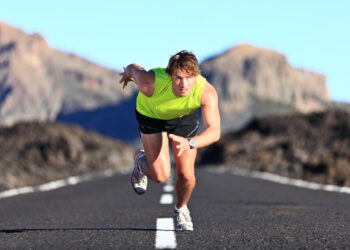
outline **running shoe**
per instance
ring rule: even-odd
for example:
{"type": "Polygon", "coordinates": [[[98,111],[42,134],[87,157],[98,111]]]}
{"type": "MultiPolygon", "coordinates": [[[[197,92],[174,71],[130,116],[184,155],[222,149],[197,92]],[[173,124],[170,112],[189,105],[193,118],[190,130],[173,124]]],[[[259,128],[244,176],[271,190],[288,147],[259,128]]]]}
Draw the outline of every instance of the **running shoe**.
{"type": "Polygon", "coordinates": [[[188,209],[186,212],[175,210],[174,211],[175,215],[174,216],[175,223],[176,225],[175,229],[177,232],[184,231],[193,231],[193,225],[192,220],[190,215],[190,211],[188,209]]]}
{"type": "Polygon", "coordinates": [[[143,172],[139,165],[140,160],[144,157],[146,157],[145,153],[143,149],[140,149],[136,151],[134,157],[134,168],[130,178],[132,186],[135,192],[140,195],[144,194],[147,188],[147,177],[143,172]]]}

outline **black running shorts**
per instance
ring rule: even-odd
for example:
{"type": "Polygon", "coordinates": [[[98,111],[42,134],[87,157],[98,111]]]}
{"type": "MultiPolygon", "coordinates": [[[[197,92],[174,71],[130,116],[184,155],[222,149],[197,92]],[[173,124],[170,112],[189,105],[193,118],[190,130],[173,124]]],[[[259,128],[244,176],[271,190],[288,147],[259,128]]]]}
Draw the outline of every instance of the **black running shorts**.
{"type": "Polygon", "coordinates": [[[147,134],[166,132],[169,134],[173,134],[187,138],[193,137],[193,136],[197,135],[199,124],[198,116],[198,112],[196,111],[192,114],[175,119],[171,120],[164,120],[152,118],[143,115],[136,110],[135,109],[136,114],[136,118],[138,122],[139,128],[142,133],[147,134]]]}

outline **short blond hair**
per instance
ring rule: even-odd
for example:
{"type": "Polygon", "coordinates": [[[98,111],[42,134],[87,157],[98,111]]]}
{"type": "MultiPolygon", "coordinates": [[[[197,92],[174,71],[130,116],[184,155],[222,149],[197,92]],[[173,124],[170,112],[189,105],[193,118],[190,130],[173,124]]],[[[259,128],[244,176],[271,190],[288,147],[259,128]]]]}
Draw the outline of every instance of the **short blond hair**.
{"type": "Polygon", "coordinates": [[[171,57],[169,60],[168,67],[167,65],[166,72],[171,76],[175,70],[181,70],[185,71],[192,76],[197,76],[200,72],[197,58],[196,57],[193,53],[185,50],[182,50],[171,57]]]}

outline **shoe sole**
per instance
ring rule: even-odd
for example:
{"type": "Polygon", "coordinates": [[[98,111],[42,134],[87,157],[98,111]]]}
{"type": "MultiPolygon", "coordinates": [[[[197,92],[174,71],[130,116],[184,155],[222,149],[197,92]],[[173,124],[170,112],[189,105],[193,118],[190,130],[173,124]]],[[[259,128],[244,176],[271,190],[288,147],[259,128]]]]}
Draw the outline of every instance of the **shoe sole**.
{"type": "Polygon", "coordinates": [[[131,178],[133,174],[134,173],[132,173],[129,179],[130,179],[130,182],[132,186],[134,191],[135,191],[136,194],[141,195],[145,193],[147,191],[145,190],[139,191],[136,187],[135,189],[132,182],[132,178],[131,178]]]}
{"type": "MultiPolygon", "coordinates": [[[[141,195],[145,193],[146,191],[147,190],[142,190],[140,191],[136,188],[133,186],[132,179],[133,171],[132,174],[131,173],[129,180],[130,178],[130,182],[133,188],[133,190],[134,190],[136,194],[141,195]]],[[[142,149],[138,149],[134,154],[134,162],[136,157],[136,155],[141,151],[145,151],[142,149]]]]}
{"type": "Polygon", "coordinates": [[[178,228],[174,231],[179,232],[184,232],[188,231],[186,232],[193,231],[193,228],[187,229],[181,229],[183,228],[180,229],[178,228]]]}

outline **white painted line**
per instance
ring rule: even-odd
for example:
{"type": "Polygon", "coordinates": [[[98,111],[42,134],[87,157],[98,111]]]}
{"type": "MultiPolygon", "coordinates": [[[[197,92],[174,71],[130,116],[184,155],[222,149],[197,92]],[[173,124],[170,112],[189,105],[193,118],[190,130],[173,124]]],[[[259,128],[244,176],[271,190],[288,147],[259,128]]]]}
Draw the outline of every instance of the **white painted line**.
{"type": "Polygon", "coordinates": [[[78,183],[79,183],[80,179],[79,181],[79,178],[75,177],[69,177],[67,180],[67,181],[70,185],[74,185],[78,183]]]}
{"type": "Polygon", "coordinates": [[[41,185],[37,187],[38,189],[38,191],[45,192],[43,191],[48,191],[62,187],[63,187],[68,185],[67,180],[57,180],[59,181],[54,181],[44,184],[41,185]]]}
{"type": "Polygon", "coordinates": [[[350,187],[344,187],[333,185],[329,185],[312,182],[307,181],[299,179],[295,179],[281,176],[275,174],[264,172],[252,171],[244,169],[239,168],[235,168],[228,170],[227,167],[220,165],[222,166],[208,166],[208,171],[213,172],[218,174],[229,173],[235,175],[248,177],[266,180],[274,182],[281,184],[294,186],[304,188],[315,190],[319,190],[333,192],[343,193],[350,194],[350,187]]]}
{"type": "MultiPolygon", "coordinates": [[[[232,174],[241,176],[250,177],[266,180],[282,184],[300,187],[315,190],[321,190],[325,191],[334,192],[345,193],[350,194],[350,187],[342,187],[334,185],[329,185],[312,182],[307,181],[303,180],[290,178],[281,176],[274,174],[265,172],[251,171],[243,169],[235,168],[231,171],[232,174]]],[[[216,171],[214,167],[209,170],[219,173],[223,173],[222,169],[216,171]]]]}
{"type": "Polygon", "coordinates": [[[13,196],[21,194],[31,193],[34,192],[34,188],[32,187],[24,187],[20,188],[14,189],[4,191],[0,193],[0,198],[10,197],[13,196]]]}
{"type": "Polygon", "coordinates": [[[173,195],[171,194],[162,194],[162,195],[160,199],[160,203],[163,204],[172,204],[173,202],[173,195]]]}
{"type": "Polygon", "coordinates": [[[177,245],[176,243],[176,239],[175,235],[173,218],[158,218],[156,224],[157,231],[156,232],[156,237],[155,248],[158,249],[175,249],[177,245]]]}
{"type": "Polygon", "coordinates": [[[60,180],[54,181],[37,186],[31,187],[23,187],[15,189],[5,190],[7,191],[0,192],[0,199],[15,196],[17,195],[30,193],[37,192],[43,192],[52,190],[64,187],[66,186],[75,185],[79,183],[84,182],[91,180],[105,177],[109,177],[116,173],[112,169],[108,169],[96,174],[90,174],[79,176],[73,176],[68,178],[64,180],[60,180]]]}
{"type": "Polygon", "coordinates": [[[172,185],[166,184],[163,188],[164,192],[173,192],[174,190],[174,186],[172,185]]]}

